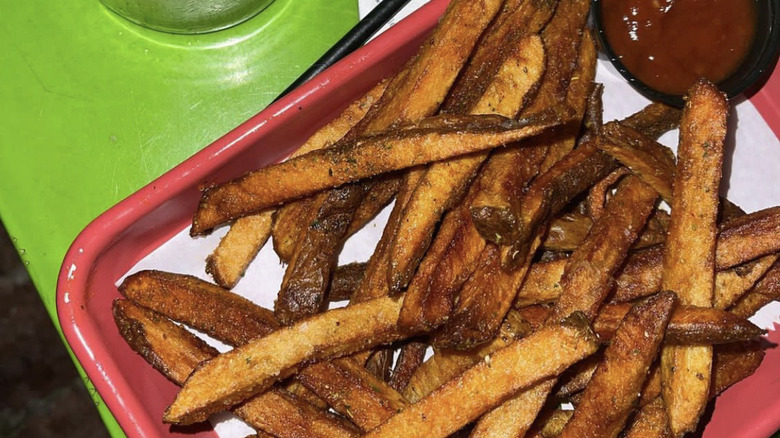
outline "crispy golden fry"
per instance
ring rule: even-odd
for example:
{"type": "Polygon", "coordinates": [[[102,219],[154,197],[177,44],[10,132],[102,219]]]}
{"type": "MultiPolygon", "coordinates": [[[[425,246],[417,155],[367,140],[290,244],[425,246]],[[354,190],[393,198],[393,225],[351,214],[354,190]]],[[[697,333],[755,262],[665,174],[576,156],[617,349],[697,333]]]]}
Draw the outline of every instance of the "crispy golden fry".
{"type": "Polygon", "coordinates": [[[533,136],[568,119],[566,112],[561,115],[554,111],[533,118],[514,121],[497,116],[439,117],[432,121],[438,128],[401,129],[322,149],[250,173],[240,178],[224,184],[206,189],[193,221],[192,234],[201,234],[226,221],[325,189],[392,171],[492,148],[533,136]]]}
{"type": "Polygon", "coordinates": [[[388,436],[397,437],[445,437],[474,420],[512,394],[542,378],[556,375],[573,363],[593,353],[597,348],[597,340],[590,330],[584,317],[575,315],[560,325],[553,325],[495,352],[431,394],[392,417],[385,423],[365,436],[372,437],[388,436]],[[555,355],[549,355],[548,342],[561,346],[555,355]]]}
{"type": "Polygon", "coordinates": [[[346,234],[347,238],[361,229],[372,220],[395,198],[399,190],[402,179],[397,177],[391,178],[387,178],[376,184],[373,184],[371,188],[365,196],[362,202],[356,210],[346,234]]]}
{"type": "Polygon", "coordinates": [[[297,379],[316,394],[320,394],[336,412],[340,413],[351,420],[364,431],[371,430],[405,407],[407,403],[399,393],[394,391],[383,381],[377,378],[355,361],[348,358],[344,358],[331,361],[319,362],[308,366],[297,375],[297,379]]]}
{"type": "Polygon", "coordinates": [[[338,266],[334,271],[332,276],[328,293],[328,297],[329,301],[338,301],[349,300],[360,283],[363,280],[366,269],[366,263],[359,262],[355,262],[344,265],[338,266]]]}
{"type": "Polygon", "coordinates": [[[568,399],[581,391],[586,387],[603,358],[603,349],[598,352],[581,361],[569,368],[566,372],[562,374],[558,380],[557,388],[554,394],[557,399],[564,400],[568,399]]]}
{"type": "Polygon", "coordinates": [[[713,372],[712,385],[710,389],[710,397],[713,398],[720,394],[732,385],[748,377],[754,373],[760,365],[765,353],[760,340],[754,340],[720,345],[714,347],[713,358],[713,372]]]}
{"type": "Polygon", "coordinates": [[[665,202],[670,203],[672,198],[672,184],[674,180],[675,168],[675,160],[674,153],[668,148],[641,133],[618,122],[613,122],[605,125],[602,131],[603,141],[599,142],[599,148],[619,161],[645,182],[656,190],[665,202]]]}
{"type": "Polygon", "coordinates": [[[625,438],[671,438],[674,436],[669,426],[669,422],[662,397],[656,397],[653,401],[641,407],[626,429],[625,438]]]}
{"type": "Polygon", "coordinates": [[[625,167],[618,167],[605,177],[598,181],[589,189],[585,203],[588,215],[591,219],[596,220],[602,215],[607,203],[611,196],[617,182],[630,172],[625,167]]]}
{"type": "Polygon", "coordinates": [[[515,312],[510,312],[502,325],[500,334],[490,342],[469,351],[441,350],[436,351],[432,357],[422,364],[412,376],[402,394],[412,403],[418,401],[446,382],[460,374],[481,360],[486,356],[508,345],[515,340],[530,334],[531,330],[529,324],[515,312]]]}
{"type": "Polygon", "coordinates": [[[646,377],[647,370],[654,361],[664,337],[664,333],[671,316],[676,299],[672,292],[663,292],[633,306],[621,323],[609,345],[604,352],[604,357],[586,388],[573,416],[566,425],[561,434],[561,438],[578,437],[613,437],[617,435],[634,407],[646,377]]]}
{"type": "MultiPolygon", "coordinates": [[[[215,356],[218,352],[184,329],[152,311],[140,307],[126,300],[117,300],[114,304],[114,316],[121,333],[133,349],[143,356],[146,360],[175,383],[181,385],[200,362],[215,356]]],[[[275,388],[251,399],[233,411],[240,417],[256,428],[278,437],[289,438],[304,436],[330,438],[354,436],[358,435],[354,427],[330,414],[295,398],[281,389],[275,388]]]]}
{"type": "MultiPolygon", "coordinates": [[[[716,234],[716,224],[718,208],[718,192],[721,176],[728,107],[725,97],[712,84],[700,80],[689,92],[680,127],[680,140],[678,148],[678,158],[671,209],[671,222],[664,253],[663,289],[675,291],[683,305],[711,307],[713,302],[716,234]]],[[[712,359],[712,346],[666,346],[663,351],[661,365],[663,396],[671,429],[676,437],[694,430],[706,405],[709,391],[712,359]]]]}
{"type": "Polygon", "coordinates": [[[204,420],[208,415],[239,403],[251,396],[267,389],[273,382],[286,377],[299,368],[303,362],[321,360],[341,356],[393,341],[404,336],[398,332],[396,323],[403,299],[381,298],[368,302],[315,315],[292,326],[284,328],[216,357],[197,369],[190,377],[164,415],[164,421],[169,423],[188,424],[204,420]]]}
{"type": "Polygon", "coordinates": [[[716,263],[717,269],[724,269],[738,265],[761,256],[780,251],[780,207],[772,207],[737,218],[726,223],[721,230],[718,237],[716,263]]]}
{"type": "MultiPolygon", "coordinates": [[[[377,102],[384,92],[388,81],[381,81],[367,93],[347,107],[339,116],[321,128],[291,155],[294,157],[314,150],[333,145],[351,130],[366,114],[371,107],[377,102]]],[[[307,198],[289,203],[274,212],[275,220],[272,231],[274,248],[281,259],[286,262],[291,258],[302,227],[306,223],[299,218],[306,216],[310,209],[312,200],[307,198]]]]}
{"type": "Polygon", "coordinates": [[[409,340],[401,347],[391,376],[389,382],[390,386],[399,391],[403,391],[409,383],[412,376],[422,364],[428,345],[426,342],[413,340],[409,340]]]}
{"type": "Polygon", "coordinates": [[[551,261],[535,263],[531,266],[522,286],[517,293],[513,306],[518,309],[524,307],[537,304],[551,303],[557,300],[561,294],[561,286],[560,282],[565,268],[568,261],[565,257],[551,261]]]}
{"type": "Polygon", "coordinates": [[[329,191],[327,200],[316,214],[317,220],[309,225],[304,237],[299,242],[287,267],[275,305],[274,311],[278,321],[286,326],[307,316],[320,312],[326,303],[325,295],[330,282],[331,272],[335,267],[337,255],[354,212],[363,198],[365,186],[360,184],[361,188],[345,187],[329,191]]]}
{"type": "Polygon", "coordinates": [[[208,335],[225,341],[234,345],[242,345],[257,337],[265,336],[277,330],[279,326],[272,312],[256,305],[247,299],[195,277],[158,271],[140,271],[126,278],[119,287],[119,292],[130,300],[164,315],[172,319],[197,328],[208,335]]]}
{"type": "MultiPolygon", "coordinates": [[[[765,332],[750,322],[746,319],[725,311],[713,308],[704,308],[692,306],[678,306],[672,314],[671,320],[667,328],[665,342],[669,344],[722,344],[755,339],[765,332]]],[[[604,342],[612,339],[616,329],[630,308],[630,304],[610,304],[602,307],[593,323],[594,330],[604,342]]]]}
{"type": "MultiPolygon", "coordinates": [[[[564,213],[552,220],[541,246],[542,250],[553,251],[573,251],[582,244],[593,223],[593,219],[589,216],[578,212],[564,213]]],[[[632,249],[641,249],[662,243],[665,239],[666,229],[665,219],[669,217],[665,213],[659,214],[663,210],[655,210],[649,220],[632,249]]]]}
{"type": "Polygon", "coordinates": [[[218,285],[229,289],[235,286],[246,270],[250,263],[271,235],[273,211],[267,211],[237,219],[232,225],[215,250],[206,260],[206,272],[210,274],[218,285]]]}
{"type": "MultiPolygon", "coordinates": [[[[228,291],[189,276],[149,271],[143,271],[130,277],[122,286],[129,298],[138,300],[138,304],[151,306],[166,316],[204,332],[217,339],[234,346],[244,345],[252,339],[267,335],[278,328],[277,322],[268,319],[270,312],[228,291]],[[213,317],[202,316],[203,305],[207,305],[221,312],[213,317]]],[[[351,359],[345,358],[330,362],[322,362],[303,368],[297,378],[338,412],[348,417],[364,430],[369,430],[398,410],[404,403],[403,398],[385,383],[378,380],[351,359]]]]}
{"type": "Polygon", "coordinates": [[[729,309],[732,313],[746,318],[752,315],[762,307],[773,300],[780,300],[780,261],[774,263],[774,264],[756,284],[729,309]]]}
{"type": "MultiPolygon", "coordinates": [[[[389,279],[391,287],[396,290],[406,287],[432,238],[436,225],[445,211],[449,210],[453,204],[460,200],[483,162],[488,156],[488,151],[432,164],[427,168],[405,208],[403,213],[405,226],[398,229],[391,248],[391,270],[389,279]]],[[[498,114],[512,118],[521,108],[525,97],[534,87],[544,72],[544,48],[539,36],[531,36],[522,41],[517,51],[508,57],[481,99],[468,111],[473,114],[498,114]]],[[[535,2],[525,1],[529,5],[535,2]]]]}

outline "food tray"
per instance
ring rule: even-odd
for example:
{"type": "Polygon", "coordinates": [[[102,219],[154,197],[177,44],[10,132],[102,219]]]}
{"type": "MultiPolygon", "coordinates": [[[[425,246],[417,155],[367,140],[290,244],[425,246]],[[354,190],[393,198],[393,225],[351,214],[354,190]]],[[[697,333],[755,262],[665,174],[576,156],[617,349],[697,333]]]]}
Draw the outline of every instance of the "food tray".
{"type": "MultiPolygon", "coordinates": [[[[205,183],[222,181],[284,158],[320,126],[337,115],[339,111],[379,80],[398,70],[417,49],[446,7],[447,0],[434,0],[361,49],[230,132],[200,152],[121,202],[93,221],[76,239],[65,257],[57,285],[58,316],[66,338],[79,361],[123,429],[130,436],[162,437],[185,432],[205,436],[216,436],[207,426],[177,428],[161,424],[164,408],[173,400],[177,387],[163,377],[127,346],[114,325],[111,310],[111,302],[120,296],[115,285],[129,272],[140,269],[139,263],[153,253],[168,264],[157,268],[197,274],[205,279],[203,258],[219,235],[191,240],[185,234],[200,197],[199,188],[205,183]],[[190,246],[188,250],[160,253],[184,238],[190,246]]],[[[780,427],[780,401],[774,396],[780,392],[780,354],[775,347],[769,350],[765,361],[755,375],[730,389],[718,400],[704,433],[705,437],[767,437],[780,427]]],[[[746,166],[765,166],[757,170],[747,169],[735,159],[730,174],[733,181],[747,174],[759,184],[771,184],[766,172],[780,171],[780,147],[771,160],[763,156],[746,166]]],[[[775,77],[753,98],[772,128],[780,127],[780,110],[772,105],[780,87],[775,77]]],[[[250,297],[267,307],[277,291],[268,286],[279,279],[269,280],[255,271],[241,282],[267,287],[260,297],[250,297]]],[[[382,227],[371,224],[368,231],[352,238],[363,243],[348,251],[357,258],[371,250],[370,235],[377,235],[382,227]]],[[[764,126],[764,137],[755,142],[777,146],[777,138],[764,126]]],[[[277,261],[270,259],[254,263],[278,272],[282,268],[277,261]]],[[[613,73],[602,61],[599,80],[611,80],[613,73]]],[[[759,196],[747,210],[760,208],[765,200],[759,196]]],[[[777,344],[780,337],[772,331],[767,339],[777,344]]],[[[607,94],[619,92],[608,83],[607,94]]],[[[746,116],[740,115],[740,125],[752,116],[746,116]]],[[[780,204],[780,192],[771,204],[780,204]]],[[[632,91],[614,86],[623,93],[632,91]]],[[[778,312],[769,316],[776,319],[778,312]]]]}

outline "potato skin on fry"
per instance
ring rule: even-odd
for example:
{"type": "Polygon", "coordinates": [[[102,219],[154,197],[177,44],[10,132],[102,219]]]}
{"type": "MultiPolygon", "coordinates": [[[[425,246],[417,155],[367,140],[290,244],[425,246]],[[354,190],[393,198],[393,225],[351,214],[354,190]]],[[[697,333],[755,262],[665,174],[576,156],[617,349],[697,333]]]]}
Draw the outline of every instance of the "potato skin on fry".
{"type": "Polygon", "coordinates": [[[206,261],[206,272],[210,274],[218,285],[230,289],[236,285],[245,272],[250,263],[255,257],[260,249],[266,242],[271,234],[273,219],[273,212],[266,211],[256,214],[237,219],[232,225],[215,250],[208,257],[206,261]]]}
{"type": "MultiPolygon", "coordinates": [[[[700,80],[689,91],[680,126],[680,139],[669,230],[664,253],[664,268],[662,288],[676,292],[682,305],[712,307],[714,285],[715,265],[716,225],[718,207],[718,191],[722,173],[723,151],[727,125],[728,105],[725,98],[712,83],[700,80]]],[[[663,351],[661,365],[663,397],[672,431],[677,436],[694,430],[705,407],[709,391],[712,359],[712,346],[666,346],[663,351]]]]}

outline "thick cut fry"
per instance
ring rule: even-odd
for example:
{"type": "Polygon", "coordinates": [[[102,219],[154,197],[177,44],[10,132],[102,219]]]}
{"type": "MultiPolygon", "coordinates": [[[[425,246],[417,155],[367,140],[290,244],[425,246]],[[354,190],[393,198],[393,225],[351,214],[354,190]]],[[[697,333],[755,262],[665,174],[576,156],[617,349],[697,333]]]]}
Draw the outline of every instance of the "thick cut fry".
{"type": "Polygon", "coordinates": [[[625,258],[629,248],[638,235],[654,206],[657,196],[656,192],[634,176],[628,176],[620,183],[616,193],[602,216],[594,225],[583,244],[569,259],[561,281],[563,293],[554,306],[550,321],[559,320],[574,311],[582,311],[591,319],[595,317],[597,311],[610,289],[612,276],[625,258]]]}
{"type": "Polygon", "coordinates": [[[720,309],[728,308],[754,286],[755,284],[768,270],[778,259],[778,254],[771,254],[743,265],[716,273],[713,307],[720,309]]]}
{"type": "Polygon", "coordinates": [[[510,312],[502,325],[501,331],[498,336],[489,342],[469,351],[443,350],[436,351],[432,357],[422,364],[412,376],[402,394],[412,403],[418,401],[446,382],[452,379],[490,354],[508,345],[516,339],[521,338],[531,333],[529,324],[515,312],[510,312]]]}
{"type": "Polygon", "coordinates": [[[348,354],[405,337],[397,330],[396,323],[403,299],[380,298],[368,302],[319,314],[289,327],[281,329],[217,357],[207,362],[191,375],[164,416],[164,421],[171,423],[188,424],[204,420],[210,414],[234,405],[266,389],[274,382],[288,376],[307,361],[323,360],[348,354]]]}
{"type": "MultiPolygon", "coordinates": [[[[390,257],[391,261],[390,284],[396,290],[407,286],[431,239],[436,225],[445,211],[461,198],[489,153],[484,152],[430,165],[424,173],[403,213],[405,226],[399,229],[392,245],[390,257]]],[[[534,87],[541,77],[544,70],[544,48],[539,36],[532,36],[522,41],[516,52],[509,56],[483,96],[469,112],[473,114],[497,114],[513,118],[522,106],[525,97],[534,87]]],[[[535,3],[527,0],[523,5],[535,3]]]]}
{"type": "Polygon", "coordinates": [[[275,331],[279,326],[271,311],[263,308],[240,296],[195,277],[158,271],[141,271],[126,278],[119,287],[119,292],[130,300],[175,320],[197,328],[210,336],[224,340],[233,345],[244,344],[257,337],[267,335],[275,331]],[[226,338],[225,333],[230,333],[226,338]]]}
{"type": "Polygon", "coordinates": [[[561,286],[560,282],[568,260],[564,258],[551,261],[536,263],[531,266],[522,286],[519,290],[516,296],[513,304],[515,308],[520,308],[532,305],[551,303],[557,300],[561,294],[561,286]]]}
{"type": "Polygon", "coordinates": [[[620,122],[623,126],[628,127],[642,133],[648,137],[657,140],[660,136],[669,131],[678,128],[682,113],[679,109],[670,106],[662,103],[651,103],[640,111],[628,117],[620,122]]]}
{"type": "Polygon", "coordinates": [[[274,311],[278,321],[287,325],[307,316],[320,312],[326,303],[325,296],[338,253],[355,210],[363,198],[365,187],[362,183],[360,188],[345,187],[328,192],[328,198],[316,214],[317,220],[309,225],[304,237],[299,242],[287,267],[275,305],[274,311]]]}
{"type": "MultiPolygon", "coordinates": [[[[681,304],[711,308],[713,300],[718,192],[721,176],[728,107],[725,97],[712,84],[700,80],[689,92],[681,123],[677,165],[671,209],[671,222],[664,253],[664,268],[662,289],[677,292],[681,304]]],[[[676,437],[694,430],[706,405],[710,383],[712,356],[712,346],[666,346],[663,351],[661,364],[662,382],[662,394],[671,428],[676,437]]]]}
{"type": "Polygon", "coordinates": [[[716,263],[717,269],[725,269],[737,265],[764,255],[780,251],[780,207],[772,207],[737,218],[726,223],[721,230],[718,237],[716,263]]]}
{"type": "Polygon", "coordinates": [[[206,260],[206,272],[210,274],[218,285],[229,289],[235,286],[246,270],[250,263],[271,235],[273,211],[267,211],[237,219],[228,231],[212,254],[206,260]]]}
{"type": "MultiPolygon", "coordinates": [[[[133,349],[143,356],[153,366],[175,383],[181,385],[201,361],[217,356],[218,352],[184,329],[151,311],[137,306],[126,300],[117,300],[114,304],[114,316],[121,333],[133,349]]],[[[330,414],[295,398],[281,389],[274,389],[251,399],[233,411],[237,415],[254,427],[278,437],[289,438],[304,436],[311,437],[331,438],[359,436],[354,427],[330,414]]]]}
{"type": "Polygon", "coordinates": [[[599,148],[620,162],[657,191],[664,201],[670,203],[672,198],[672,184],[674,180],[675,168],[675,161],[673,152],[668,148],[656,142],[652,139],[633,129],[625,126],[618,122],[613,122],[605,125],[602,131],[603,141],[599,142],[599,148]]]}
{"type": "MultiPolygon", "coordinates": [[[[678,306],[673,313],[666,332],[665,342],[669,344],[723,344],[755,339],[764,332],[746,319],[725,311],[713,308],[704,308],[692,306],[678,306]]],[[[618,326],[630,308],[630,304],[611,304],[603,306],[593,323],[594,330],[603,341],[609,341],[613,336],[618,326]]]]}
{"type": "Polygon", "coordinates": [[[664,332],[672,314],[676,298],[672,292],[663,292],[633,306],[621,323],[609,345],[604,352],[604,358],[586,388],[573,416],[566,425],[561,434],[561,438],[582,437],[595,437],[604,438],[617,436],[632,410],[638,398],[648,370],[655,358],[664,336],[664,332]]]}
{"type": "Polygon", "coordinates": [[[732,385],[748,377],[754,373],[760,365],[765,353],[761,340],[754,340],[735,343],[725,344],[714,347],[713,358],[713,370],[712,385],[710,389],[710,398],[713,398],[720,394],[732,385]]]}
{"type": "Polygon", "coordinates": [[[495,352],[462,374],[418,402],[410,406],[367,435],[367,437],[446,437],[458,430],[517,391],[543,378],[556,375],[573,363],[593,353],[597,348],[597,340],[588,327],[587,321],[580,315],[575,315],[563,324],[551,326],[495,352]],[[549,354],[548,341],[560,346],[554,355],[549,354]]]}
{"type": "Polygon", "coordinates": [[[439,117],[433,123],[437,128],[402,129],[314,151],[296,158],[252,172],[236,180],[205,190],[193,222],[192,235],[201,234],[226,221],[325,189],[392,171],[492,148],[532,136],[568,120],[568,114],[554,111],[533,118],[514,121],[497,116],[439,117]]]}
{"type": "MultiPolygon", "coordinates": [[[[593,318],[610,289],[611,277],[623,261],[630,246],[636,238],[653,208],[657,196],[654,190],[634,176],[629,176],[621,182],[617,192],[600,219],[595,223],[583,245],[569,259],[561,281],[563,293],[556,303],[551,314],[547,319],[547,324],[551,324],[576,312],[583,312],[589,320],[593,318]]],[[[523,391],[481,419],[475,430],[480,430],[480,436],[491,436],[495,433],[517,435],[525,434],[542,407],[557,379],[549,379],[523,391]]]]}
{"type": "Polygon", "coordinates": [[[756,284],[729,309],[732,313],[746,318],[752,315],[762,307],[771,301],[776,300],[780,301],[780,260],[774,264],[756,284]]]}

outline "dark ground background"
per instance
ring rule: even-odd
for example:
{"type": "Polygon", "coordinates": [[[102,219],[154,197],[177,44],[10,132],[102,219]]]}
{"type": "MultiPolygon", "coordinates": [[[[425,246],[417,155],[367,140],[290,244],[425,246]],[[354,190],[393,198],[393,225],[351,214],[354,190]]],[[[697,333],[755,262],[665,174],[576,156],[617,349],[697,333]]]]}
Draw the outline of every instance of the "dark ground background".
{"type": "Polygon", "coordinates": [[[19,437],[108,437],[107,432],[88,394],[15,250],[4,228],[0,224],[0,437],[14,438],[19,437]]]}

